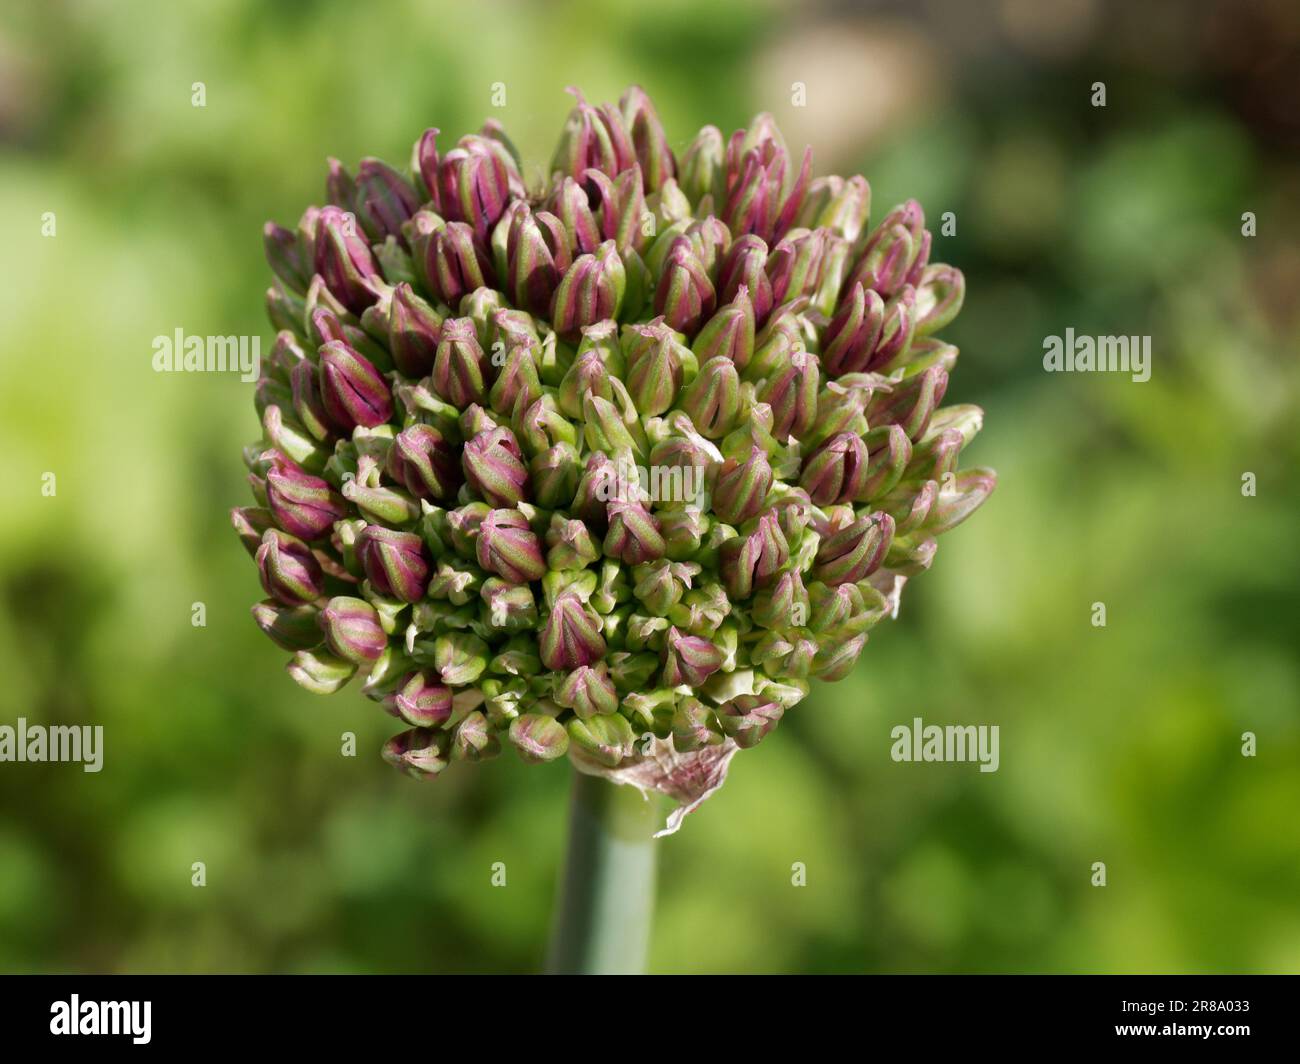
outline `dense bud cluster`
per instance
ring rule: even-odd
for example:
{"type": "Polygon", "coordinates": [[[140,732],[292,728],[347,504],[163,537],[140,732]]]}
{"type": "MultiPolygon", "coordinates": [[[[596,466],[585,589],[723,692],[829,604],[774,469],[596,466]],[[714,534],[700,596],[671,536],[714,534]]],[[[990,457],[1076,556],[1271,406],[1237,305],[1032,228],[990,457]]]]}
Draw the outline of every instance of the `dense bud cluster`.
{"type": "Polygon", "coordinates": [[[331,693],[352,680],[405,726],[384,757],[416,776],[436,775],[450,761],[489,758],[506,742],[531,762],[572,755],[588,767],[625,768],[668,744],[674,755],[756,745],[818,681],[845,677],[878,619],[895,610],[904,579],[930,566],[939,536],[969,515],[995,486],[991,470],[956,468],[983,415],[973,406],[940,407],[958,351],[936,336],[962,306],[962,273],[929,260],[932,240],[914,200],[869,225],[870,191],[864,178],[811,177],[811,155],[791,156],[769,115],[727,138],[708,126],[676,157],[647,95],[633,87],[617,105],[593,106],[577,95],[543,188],[526,189],[516,151],[496,122],[443,151],[432,128],[417,141],[407,171],[365,158],[354,175],[331,160],[322,207],[309,207],[294,231],[268,223],[264,245],[275,279],[266,301],[278,334],[255,393],[263,437],[245,452],[256,505],[231,512],[268,597],[252,609],[257,624],[291,656],[289,675],[313,692],[331,693]]]}

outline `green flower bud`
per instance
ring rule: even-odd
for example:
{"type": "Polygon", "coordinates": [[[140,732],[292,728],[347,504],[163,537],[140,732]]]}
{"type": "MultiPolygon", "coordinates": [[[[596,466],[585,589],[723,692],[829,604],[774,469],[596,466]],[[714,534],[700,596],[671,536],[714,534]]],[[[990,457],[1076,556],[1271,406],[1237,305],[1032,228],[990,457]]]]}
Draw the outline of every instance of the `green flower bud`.
{"type": "Polygon", "coordinates": [[[741,695],[721,706],[717,712],[717,719],[724,733],[744,749],[754,747],[776,727],[784,713],[783,707],[776,701],[753,695],[741,695]]]}
{"type": "Polygon", "coordinates": [[[555,691],[555,702],[565,708],[572,709],[579,718],[585,719],[614,713],[619,705],[617,691],[604,665],[581,667],[572,671],[560,682],[555,691]]]}
{"type": "Polygon", "coordinates": [[[356,672],[356,666],[351,662],[327,653],[305,649],[297,651],[286,666],[287,673],[301,686],[314,694],[332,694],[347,683],[356,672]]]}
{"type": "Polygon", "coordinates": [[[260,629],[280,647],[289,651],[310,650],[320,645],[324,638],[319,623],[319,610],[314,606],[308,605],[287,607],[269,599],[252,607],[253,616],[260,629]]]}
{"type": "Polygon", "coordinates": [[[473,762],[487,760],[497,755],[500,750],[500,743],[485,714],[476,710],[471,712],[453,729],[450,745],[450,755],[453,760],[473,762]]]}
{"type": "Polygon", "coordinates": [[[525,713],[511,720],[508,732],[510,740],[523,760],[530,763],[538,763],[555,760],[567,752],[569,745],[569,735],[564,726],[552,717],[536,713],[525,713]]]}
{"type": "Polygon", "coordinates": [[[413,728],[390,739],[383,747],[382,754],[384,760],[413,778],[432,778],[442,771],[447,765],[448,739],[447,733],[418,728],[413,728]]]}
{"type": "Polygon", "coordinates": [[[633,752],[635,735],[629,722],[619,714],[605,714],[585,718],[574,718],[567,724],[567,732],[572,744],[600,764],[610,768],[616,767],[633,752]]]}

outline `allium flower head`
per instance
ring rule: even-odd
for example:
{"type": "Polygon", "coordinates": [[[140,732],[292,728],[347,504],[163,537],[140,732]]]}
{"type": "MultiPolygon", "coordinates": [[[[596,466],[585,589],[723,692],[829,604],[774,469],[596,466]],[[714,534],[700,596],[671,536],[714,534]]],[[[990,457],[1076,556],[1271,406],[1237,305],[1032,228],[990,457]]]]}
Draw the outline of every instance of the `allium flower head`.
{"type": "Polygon", "coordinates": [[[791,153],[769,115],[728,136],[707,125],[678,157],[647,94],[632,87],[616,107],[576,98],[542,187],[526,190],[518,153],[496,122],[452,145],[434,128],[418,138],[407,169],[364,158],[353,175],[331,159],[322,206],[308,207],[295,231],[269,222],[263,240],[275,279],[266,301],[277,336],[255,395],[263,436],[246,453],[256,505],[231,514],[268,597],[252,608],[255,621],[291,657],[288,673],[309,690],[328,694],[352,680],[408,728],[388,742],[382,756],[411,776],[433,777],[453,761],[484,761],[507,744],[533,764],[568,756],[581,770],[677,797],[687,812],[718,785],[734,752],[762,741],[818,681],[838,681],[851,671],[875,622],[896,612],[904,581],[933,564],[937,536],[967,518],[994,489],[992,470],[957,470],[957,457],[982,425],[976,406],[941,406],[958,351],[935,336],[959,312],[965,288],[960,270],[929,261],[933,244],[919,203],[909,200],[870,225],[871,191],[864,177],[813,176],[811,152],[791,153]]]}

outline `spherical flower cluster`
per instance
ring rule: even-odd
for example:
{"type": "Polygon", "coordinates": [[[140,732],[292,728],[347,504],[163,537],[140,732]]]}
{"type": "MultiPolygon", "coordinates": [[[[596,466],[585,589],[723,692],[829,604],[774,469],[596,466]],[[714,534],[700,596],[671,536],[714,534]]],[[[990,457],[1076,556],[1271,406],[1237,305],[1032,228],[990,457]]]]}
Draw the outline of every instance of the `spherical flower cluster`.
{"type": "Polygon", "coordinates": [[[543,187],[526,188],[516,150],[495,121],[441,153],[434,128],[419,138],[405,173],[369,157],[353,173],[331,160],[322,207],[309,207],[294,231],[268,223],[264,243],[275,280],[266,297],[277,336],[255,392],[263,436],[245,455],[256,505],[231,512],[268,596],[252,610],[259,627],[291,656],[288,673],[312,692],[332,693],[354,679],[406,728],[385,745],[385,758],[418,777],[496,754],[504,740],[530,762],[570,755],[589,769],[619,771],[666,747],[676,756],[755,746],[808,691],[810,682],[845,677],[878,619],[895,610],[904,580],[932,564],[938,535],[965,519],[993,490],[992,471],[956,469],[983,416],[973,405],[940,406],[958,351],[935,335],[959,312],[965,286],[956,268],[930,263],[931,235],[914,200],[892,209],[869,228],[870,187],[862,177],[811,177],[811,152],[792,158],[769,115],[728,137],[707,125],[677,157],[645,92],[630,88],[617,107],[576,99],[543,187]]]}

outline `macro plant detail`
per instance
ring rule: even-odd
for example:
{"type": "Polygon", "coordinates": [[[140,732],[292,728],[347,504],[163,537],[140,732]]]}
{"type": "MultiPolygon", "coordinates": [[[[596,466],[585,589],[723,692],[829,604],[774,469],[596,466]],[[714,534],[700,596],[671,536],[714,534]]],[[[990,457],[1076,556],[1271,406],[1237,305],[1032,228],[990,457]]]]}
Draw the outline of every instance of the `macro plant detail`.
{"type": "Polygon", "coordinates": [[[937,335],[960,311],[965,287],[959,269],[931,261],[931,235],[914,200],[869,223],[871,191],[864,177],[812,176],[811,151],[791,155],[770,115],[727,137],[709,125],[676,155],[645,92],[632,87],[617,105],[590,106],[578,92],[545,179],[529,185],[516,150],[496,121],[447,148],[435,128],[421,135],[404,170],[367,157],[353,172],[330,160],[323,206],[309,207],[293,230],[268,222],[263,237],[274,280],[266,304],[277,335],[255,390],[263,437],[244,452],[255,505],[231,511],[233,524],[256,564],[266,598],[252,608],[256,624],[290,656],[288,673],[308,690],[331,694],[353,681],[403,725],[382,755],[411,776],[434,777],[454,761],[484,761],[508,745],[529,763],[569,758],[581,772],[668,794],[680,803],[669,828],[720,784],[731,756],[762,741],[817,682],[841,680],[856,664],[873,625],[896,612],[905,581],[932,565],[938,537],[968,517],[995,487],[990,469],[958,470],[958,456],[982,426],[979,407],[941,404],[959,352],[937,335]]]}

